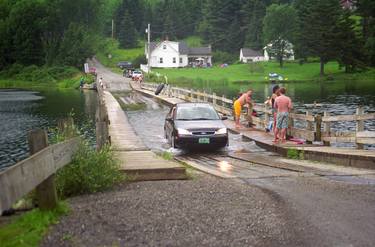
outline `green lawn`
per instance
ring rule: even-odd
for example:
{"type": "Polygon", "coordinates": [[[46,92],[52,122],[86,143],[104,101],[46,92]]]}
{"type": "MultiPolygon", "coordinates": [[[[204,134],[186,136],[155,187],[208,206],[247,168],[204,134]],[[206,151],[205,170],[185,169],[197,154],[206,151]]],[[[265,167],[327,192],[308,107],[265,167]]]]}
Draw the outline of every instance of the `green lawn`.
{"type": "MultiPolygon", "coordinates": [[[[319,72],[319,63],[309,63],[301,65],[297,63],[286,63],[284,67],[280,68],[278,63],[274,62],[260,62],[262,63],[246,64],[238,64],[230,65],[226,68],[222,68],[217,65],[211,68],[191,68],[169,69],[154,69],[153,71],[167,76],[170,81],[175,81],[187,79],[198,80],[225,80],[230,82],[241,81],[251,81],[256,82],[268,80],[268,73],[277,73],[281,75],[286,79],[290,81],[294,81],[315,80],[320,79],[319,72]]],[[[337,62],[331,62],[325,65],[325,71],[327,75],[335,77],[344,73],[339,68],[337,62]]]]}

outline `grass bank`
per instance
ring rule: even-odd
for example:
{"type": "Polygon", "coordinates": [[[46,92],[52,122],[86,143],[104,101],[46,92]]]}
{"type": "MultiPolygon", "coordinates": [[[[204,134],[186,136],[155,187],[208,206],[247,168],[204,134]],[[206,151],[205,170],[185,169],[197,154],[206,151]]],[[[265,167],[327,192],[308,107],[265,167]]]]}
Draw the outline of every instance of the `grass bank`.
{"type": "Polygon", "coordinates": [[[106,39],[100,47],[96,55],[97,59],[105,66],[109,68],[113,71],[118,73],[122,72],[120,68],[117,67],[118,62],[123,61],[129,61],[136,65],[137,61],[143,59],[144,55],[144,44],[140,42],[139,47],[131,49],[120,49],[118,41],[111,39],[106,39]]]}
{"type": "Polygon", "coordinates": [[[22,215],[17,218],[11,223],[5,226],[0,228],[0,245],[3,247],[35,247],[39,245],[43,237],[47,231],[49,226],[53,224],[58,224],[60,216],[66,215],[69,211],[68,205],[64,202],[60,202],[58,206],[55,210],[49,211],[42,211],[38,209],[35,209],[22,215]]]}
{"type": "Polygon", "coordinates": [[[350,74],[346,74],[343,70],[339,68],[338,63],[334,62],[327,63],[325,67],[326,76],[322,77],[319,74],[319,63],[306,63],[302,65],[295,62],[287,62],[283,68],[280,68],[278,62],[258,62],[260,63],[244,64],[234,64],[224,68],[219,67],[217,65],[211,68],[191,68],[169,69],[155,69],[152,71],[159,73],[168,77],[169,82],[176,83],[183,81],[217,81],[240,82],[259,82],[268,81],[268,73],[277,73],[281,75],[289,81],[311,81],[334,80],[374,80],[375,76],[375,69],[371,69],[365,72],[350,74]]]}
{"type": "Polygon", "coordinates": [[[56,66],[48,67],[46,66],[40,67],[33,65],[25,67],[19,64],[15,64],[10,67],[0,72],[0,88],[24,88],[43,87],[66,88],[78,88],[80,84],[80,80],[83,76],[85,83],[91,83],[95,80],[94,76],[90,75],[86,75],[80,71],[76,68],[68,66],[56,66]]]}

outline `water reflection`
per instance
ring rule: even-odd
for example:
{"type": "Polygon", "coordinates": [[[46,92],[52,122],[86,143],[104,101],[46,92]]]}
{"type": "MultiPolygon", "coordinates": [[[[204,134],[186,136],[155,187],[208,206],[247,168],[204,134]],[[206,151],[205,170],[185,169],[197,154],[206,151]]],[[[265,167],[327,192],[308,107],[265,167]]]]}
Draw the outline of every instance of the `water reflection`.
{"type": "Polygon", "coordinates": [[[219,163],[218,161],[218,166],[220,170],[220,171],[225,172],[230,172],[233,168],[232,164],[231,166],[227,161],[220,161],[219,163]]]}
{"type": "Polygon", "coordinates": [[[70,113],[74,114],[74,118],[83,135],[90,139],[91,142],[95,142],[95,126],[94,126],[96,102],[96,92],[81,92],[77,90],[47,90],[33,91],[0,89],[0,169],[13,164],[28,157],[28,148],[26,140],[27,133],[33,129],[42,128],[46,129],[56,126],[56,121],[60,118],[64,118],[70,113]]]}

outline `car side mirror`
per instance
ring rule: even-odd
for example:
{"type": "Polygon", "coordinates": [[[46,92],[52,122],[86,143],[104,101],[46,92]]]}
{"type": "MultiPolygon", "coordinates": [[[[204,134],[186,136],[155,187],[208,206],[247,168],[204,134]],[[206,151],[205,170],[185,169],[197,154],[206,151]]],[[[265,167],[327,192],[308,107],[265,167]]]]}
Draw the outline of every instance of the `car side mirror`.
{"type": "Polygon", "coordinates": [[[227,116],[223,116],[222,115],[221,120],[227,120],[229,118],[227,116]]]}

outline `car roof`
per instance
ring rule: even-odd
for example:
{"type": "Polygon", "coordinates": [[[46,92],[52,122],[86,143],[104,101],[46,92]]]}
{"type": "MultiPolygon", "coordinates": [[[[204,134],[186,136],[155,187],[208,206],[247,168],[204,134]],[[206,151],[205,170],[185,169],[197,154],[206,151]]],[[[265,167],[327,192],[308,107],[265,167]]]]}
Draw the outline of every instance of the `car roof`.
{"type": "Polygon", "coordinates": [[[201,102],[183,102],[175,104],[176,107],[182,106],[186,107],[184,106],[206,106],[211,107],[213,106],[209,103],[201,102]]]}

